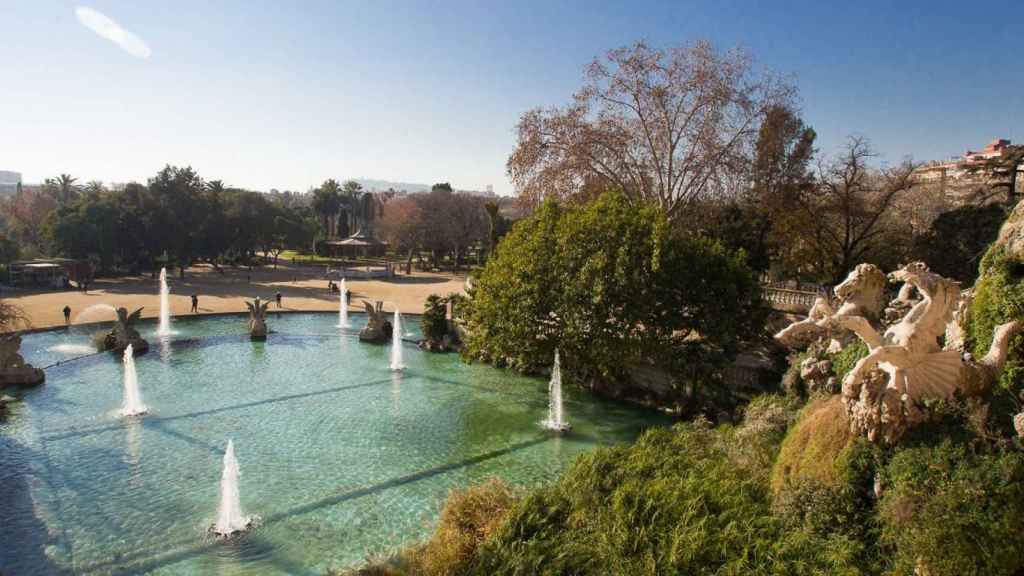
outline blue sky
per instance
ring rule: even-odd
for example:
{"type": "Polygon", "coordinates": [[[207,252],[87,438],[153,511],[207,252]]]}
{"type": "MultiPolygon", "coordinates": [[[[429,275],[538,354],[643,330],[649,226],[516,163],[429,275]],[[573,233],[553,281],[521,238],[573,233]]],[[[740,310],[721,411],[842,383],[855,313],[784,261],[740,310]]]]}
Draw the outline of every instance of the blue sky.
{"type": "Polygon", "coordinates": [[[582,82],[583,68],[595,55],[641,39],[659,47],[707,37],[723,48],[742,44],[773,72],[791,75],[799,88],[804,119],[817,130],[822,151],[833,152],[850,132],[868,136],[886,161],[938,159],[980,147],[996,135],[1024,141],[1024,77],[1019,70],[1020,24],[1024,6],[1018,1],[990,1],[982,9],[964,2],[593,2],[231,2],[48,2],[44,0],[0,0],[0,66],[4,80],[0,93],[0,169],[21,171],[27,183],[66,171],[84,180],[143,181],[165,164],[192,165],[205,177],[252,189],[306,189],[328,178],[362,177],[426,183],[449,181],[459,188],[512,192],[503,167],[515,144],[514,127],[521,112],[533,107],[565,104],[582,82]],[[81,23],[75,8],[88,8],[108,17],[142,41],[125,50],[81,23]]]}

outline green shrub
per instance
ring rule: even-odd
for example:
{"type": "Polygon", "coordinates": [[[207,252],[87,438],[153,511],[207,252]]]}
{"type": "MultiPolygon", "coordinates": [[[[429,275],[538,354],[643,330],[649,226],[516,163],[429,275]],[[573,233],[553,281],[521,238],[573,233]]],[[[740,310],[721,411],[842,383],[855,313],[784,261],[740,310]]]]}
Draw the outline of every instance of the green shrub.
{"type": "Polygon", "coordinates": [[[867,356],[869,351],[867,345],[859,339],[845,346],[840,352],[830,355],[834,372],[839,383],[841,383],[846,376],[859,360],[867,356]]]}
{"type": "Polygon", "coordinates": [[[854,440],[840,396],[817,396],[803,408],[797,421],[787,432],[771,472],[771,488],[776,494],[788,484],[811,480],[828,487],[834,487],[844,481],[836,464],[841,461],[841,457],[854,440]]]}
{"type": "Polygon", "coordinates": [[[895,567],[901,573],[911,573],[920,566],[931,576],[1011,576],[1024,569],[1024,455],[1017,451],[973,451],[968,445],[947,440],[935,447],[925,446],[900,450],[893,457],[887,468],[887,488],[880,505],[880,515],[883,521],[882,539],[894,550],[895,567]]]}
{"type": "Polygon", "coordinates": [[[447,311],[447,300],[435,294],[430,294],[426,300],[423,315],[421,319],[421,328],[424,338],[433,342],[440,342],[448,332],[447,311]]]}
{"type": "MultiPolygon", "coordinates": [[[[787,533],[783,522],[772,513],[768,487],[768,469],[765,465],[777,448],[777,429],[760,422],[765,441],[752,441],[752,433],[740,434],[745,425],[712,429],[705,421],[650,431],[631,447],[601,449],[582,455],[557,484],[534,492],[514,508],[494,536],[485,542],[470,574],[488,575],[567,574],[686,574],[690,575],[811,574],[858,574],[856,554],[802,529],[787,533]]],[[[775,401],[763,400],[760,408],[767,408],[775,401]]]]}
{"type": "Polygon", "coordinates": [[[764,318],[757,281],[741,255],[705,238],[671,231],[664,213],[657,208],[632,204],[620,193],[607,193],[585,206],[564,207],[553,201],[546,202],[530,217],[517,223],[489,261],[477,281],[467,322],[468,338],[464,355],[531,373],[549,366],[556,348],[562,351],[563,367],[582,381],[613,393],[630,392],[628,362],[643,360],[666,370],[672,377],[673,399],[681,399],[698,383],[714,381],[714,372],[736,353],[741,341],[759,332],[764,318]]]}
{"type": "MultiPolygon", "coordinates": [[[[981,274],[975,286],[975,293],[972,305],[968,333],[974,355],[979,358],[987,354],[992,342],[995,328],[1008,321],[1024,318],[1024,264],[1008,254],[1002,245],[994,244],[982,259],[981,274]]],[[[1011,339],[1007,360],[999,381],[992,394],[990,425],[1006,434],[1012,434],[1012,415],[1020,411],[1024,390],[1024,335],[1019,334],[1011,339]]]]}

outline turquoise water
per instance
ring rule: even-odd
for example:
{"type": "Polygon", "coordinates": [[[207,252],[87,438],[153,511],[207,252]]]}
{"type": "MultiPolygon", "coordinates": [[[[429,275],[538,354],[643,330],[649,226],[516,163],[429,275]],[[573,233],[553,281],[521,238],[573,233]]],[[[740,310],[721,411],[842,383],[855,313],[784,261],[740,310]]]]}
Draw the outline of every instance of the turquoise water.
{"type": "MultiPolygon", "coordinates": [[[[633,440],[642,428],[665,422],[650,412],[600,401],[568,388],[566,410],[574,432],[561,438],[539,428],[547,409],[546,383],[482,365],[464,365],[456,355],[427,354],[406,343],[403,373],[388,370],[389,347],[359,343],[354,330],[340,332],[333,314],[292,314],[269,319],[273,332],[265,343],[250,343],[241,316],[175,321],[176,336],[162,342],[154,336],[155,323],[141,326],[151,350],[136,359],[141,394],[152,412],[137,422],[117,417],[122,395],[121,359],[109,354],[92,355],[48,368],[46,385],[27,392],[0,428],[0,572],[5,575],[58,574],[321,574],[325,569],[347,566],[428,534],[447,491],[496,475],[523,487],[549,482],[580,453],[596,446],[633,440]],[[261,518],[259,527],[236,542],[218,542],[206,535],[216,513],[221,461],[227,439],[233,439],[241,470],[240,485],[243,510],[261,518]]],[[[25,336],[22,353],[37,367],[79,356],[89,334],[52,332],[25,336]]],[[[355,326],[366,322],[363,315],[352,315],[355,326]]]]}

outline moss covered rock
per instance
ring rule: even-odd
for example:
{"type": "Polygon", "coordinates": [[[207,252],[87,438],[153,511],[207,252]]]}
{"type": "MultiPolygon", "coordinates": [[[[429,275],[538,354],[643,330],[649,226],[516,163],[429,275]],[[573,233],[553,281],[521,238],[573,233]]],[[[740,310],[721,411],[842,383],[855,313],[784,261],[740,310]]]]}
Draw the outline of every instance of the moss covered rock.
{"type": "Polygon", "coordinates": [[[785,485],[806,480],[814,480],[825,486],[835,486],[840,480],[838,472],[847,449],[853,442],[855,436],[851,433],[845,409],[839,396],[830,396],[815,398],[803,409],[796,423],[792,426],[784,439],[771,473],[771,484],[773,492],[778,493],[785,485]]]}

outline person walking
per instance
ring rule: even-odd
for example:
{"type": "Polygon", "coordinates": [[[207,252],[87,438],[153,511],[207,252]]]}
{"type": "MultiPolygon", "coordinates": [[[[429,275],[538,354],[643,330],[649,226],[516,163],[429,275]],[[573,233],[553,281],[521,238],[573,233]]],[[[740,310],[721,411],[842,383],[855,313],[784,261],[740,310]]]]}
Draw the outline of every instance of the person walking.
{"type": "Polygon", "coordinates": [[[66,325],[70,325],[70,320],[71,310],[70,306],[66,305],[63,309],[63,312],[65,320],[66,325]]]}
{"type": "Polygon", "coordinates": [[[191,297],[191,312],[194,313],[198,313],[198,295],[194,292],[191,297]]]}
{"type": "Polygon", "coordinates": [[[277,307],[280,308],[282,307],[282,294],[278,291],[275,296],[277,307]]]}

